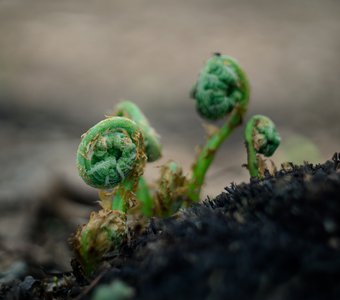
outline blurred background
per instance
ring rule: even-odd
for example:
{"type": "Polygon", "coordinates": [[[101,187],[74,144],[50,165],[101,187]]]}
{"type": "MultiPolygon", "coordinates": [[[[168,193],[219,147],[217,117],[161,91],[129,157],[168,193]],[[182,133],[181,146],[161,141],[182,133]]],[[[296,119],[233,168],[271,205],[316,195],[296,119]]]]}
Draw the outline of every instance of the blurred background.
{"type": "MultiPolygon", "coordinates": [[[[85,223],[97,199],[97,192],[87,186],[79,179],[75,166],[75,157],[81,134],[112,111],[115,104],[124,98],[136,102],[162,137],[164,148],[164,159],[147,167],[147,178],[157,179],[160,164],[170,159],[180,162],[188,175],[194,158],[194,148],[204,142],[204,131],[201,120],[195,112],[195,102],[189,98],[189,93],[205,61],[216,51],[235,57],[241,64],[249,76],[252,90],[248,118],[257,112],[267,115],[274,120],[282,137],[282,146],[272,159],[279,165],[286,160],[300,163],[306,160],[317,163],[330,159],[334,151],[340,151],[339,139],[340,133],[340,81],[340,2],[336,0],[289,0],[283,1],[261,0],[188,0],[184,1],[136,0],[117,1],[43,0],[0,0],[0,193],[0,275],[26,272],[30,261],[69,270],[70,251],[64,237],[71,234],[79,224],[85,223]]],[[[249,181],[248,172],[240,166],[247,161],[242,137],[244,129],[238,129],[230,140],[225,143],[208,175],[203,197],[214,197],[232,182],[249,181]]]]}

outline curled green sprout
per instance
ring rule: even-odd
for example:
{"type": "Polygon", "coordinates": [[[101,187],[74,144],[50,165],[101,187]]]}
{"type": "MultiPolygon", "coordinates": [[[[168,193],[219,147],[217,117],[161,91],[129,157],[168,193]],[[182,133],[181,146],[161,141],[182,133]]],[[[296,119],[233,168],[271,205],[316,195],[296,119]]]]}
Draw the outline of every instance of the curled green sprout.
{"type": "Polygon", "coordinates": [[[74,239],[74,247],[78,258],[87,274],[91,273],[97,266],[105,253],[114,249],[119,249],[127,239],[128,228],[127,219],[127,213],[134,211],[139,206],[136,194],[147,158],[145,152],[144,137],[139,125],[134,121],[124,117],[114,116],[100,122],[91,128],[82,136],[77,155],[77,165],[80,176],[89,185],[100,189],[103,210],[91,214],[89,223],[79,229],[74,239]]]}
{"type": "Polygon", "coordinates": [[[272,120],[265,116],[261,115],[254,115],[248,122],[245,131],[245,136],[248,159],[247,167],[250,173],[250,177],[256,177],[263,178],[264,172],[263,161],[259,155],[261,154],[266,157],[272,156],[278,147],[280,143],[281,139],[272,120]]]}
{"type": "Polygon", "coordinates": [[[140,128],[143,134],[145,143],[145,151],[147,156],[148,162],[152,162],[157,160],[161,157],[162,147],[160,141],[159,136],[156,132],[150,125],[147,119],[138,107],[137,105],[130,101],[121,101],[116,107],[115,115],[128,118],[134,121],[140,128]]]}
{"type": "Polygon", "coordinates": [[[131,197],[135,192],[137,188],[139,179],[143,173],[146,160],[145,150],[143,136],[141,131],[135,122],[123,117],[110,117],[100,122],[85,133],[79,146],[77,156],[77,165],[79,173],[82,178],[88,185],[104,190],[115,188],[115,197],[112,205],[112,209],[118,209],[125,212],[130,206],[131,197]]]}
{"type": "Polygon", "coordinates": [[[203,117],[210,120],[215,120],[229,116],[229,117],[221,128],[217,128],[210,135],[205,145],[200,152],[196,162],[193,167],[192,177],[189,186],[189,197],[194,201],[199,201],[200,197],[200,192],[203,185],[206,174],[214,158],[217,151],[222,144],[230,135],[237,126],[241,124],[247,109],[249,98],[249,86],[248,79],[236,60],[225,55],[215,54],[206,64],[200,74],[199,78],[192,91],[192,97],[196,100],[198,113],[203,117]]]}
{"type": "MultiPolygon", "coordinates": [[[[162,152],[162,147],[159,136],[156,132],[151,126],[144,114],[141,111],[137,105],[130,101],[122,101],[116,106],[115,111],[115,115],[128,118],[135,122],[139,127],[142,133],[144,138],[145,148],[145,154],[146,152],[148,162],[153,162],[161,158],[162,152]]],[[[138,201],[140,201],[142,205],[141,209],[144,215],[149,217],[153,215],[154,209],[154,200],[152,196],[152,193],[146,181],[142,175],[139,180],[138,187],[136,193],[138,201]]]]}

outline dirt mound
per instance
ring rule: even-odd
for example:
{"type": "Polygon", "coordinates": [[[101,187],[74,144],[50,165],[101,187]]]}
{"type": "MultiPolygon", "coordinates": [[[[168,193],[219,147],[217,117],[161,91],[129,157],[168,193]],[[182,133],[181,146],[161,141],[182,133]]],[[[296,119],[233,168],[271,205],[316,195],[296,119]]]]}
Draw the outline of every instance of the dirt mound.
{"type": "MultiPolygon", "coordinates": [[[[216,198],[182,211],[172,218],[163,220],[157,219],[152,220],[147,233],[137,237],[119,253],[113,253],[107,260],[109,267],[101,270],[88,283],[79,272],[60,275],[59,280],[64,284],[55,285],[51,291],[46,291],[47,281],[51,282],[50,278],[38,281],[28,277],[22,282],[2,287],[2,293],[9,299],[41,299],[48,296],[48,299],[63,299],[77,297],[81,299],[91,299],[105,284],[121,282],[124,289],[134,291],[124,297],[122,293],[116,299],[294,299],[340,299],[340,173],[333,162],[329,161],[322,165],[287,166],[273,177],[269,175],[262,181],[254,180],[247,184],[232,185],[216,198]],[[64,283],[67,276],[70,283],[64,283]]],[[[113,288],[111,293],[118,293],[118,288],[113,288]]]]}

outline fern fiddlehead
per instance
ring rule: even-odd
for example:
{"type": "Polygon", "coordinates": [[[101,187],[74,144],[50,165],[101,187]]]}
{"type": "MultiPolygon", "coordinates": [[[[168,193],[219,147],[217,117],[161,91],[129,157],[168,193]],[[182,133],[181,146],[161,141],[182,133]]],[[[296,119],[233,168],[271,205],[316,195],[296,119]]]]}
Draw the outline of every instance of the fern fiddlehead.
{"type": "Polygon", "coordinates": [[[192,91],[192,96],[196,101],[198,111],[200,115],[209,120],[216,120],[224,117],[234,109],[237,104],[240,105],[246,106],[249,98],[248,82],[243,71],[240,67],[237,61],[230,57],[216,53],[211,59],[210,57],[200,74],[199,78],[192,91]]]}
{"type": "Polygon", "coordinates": [[[264,167],[261,167],[264,163],[262,159],[259,155],[264,155],[262,156],[268,157],[272,156],[278,147],[280,143],[281,139],[272,120],[265,116],[261,115],[254,115],[248,122],[245,131],[245,137],[248,159],[247,167],[250,173],[250,177],[256,177],[263,178],[264,174],[264,167]]]}
{"type": "Polygon", "coordinates": [[[77,166],[79,173],[82,178],[88,185],[104,190],[115,188],[120,185],[117,191],[112,208],[121,210],[125,212],[131,206],[128,202],[134,197],[130,197],[135,191],[137,187],[139,178],[143,173],[146,160],[146,156],[144,152],[144,143],[142,133],[136,123],[126,118],[120,117],[110,117],[100,122],[85,133],[79,146],[77,156],[77,166]]]}
{"type": "Polygon", "coordinates": [[[207,62],[200,74],[199,78],[192,91],[192,96],[196,101],[197,109],[200,115],[205,118],[211,120],[216,120],[230,115],[224,125],[220,128],[216,128],[210,135],[205,145],[202,149],[193,167],[192,177],[189,186],[189,196],[194,201],[199,201],[200,192],[205,178],[206,173],[212,162],[218,149],[238,125],[242,123],[243,118],[247,110],[249,99],[249,85],[248,80],[244,72],[236,60],[228,56],[217,54],[210,58],[207,62]]]}

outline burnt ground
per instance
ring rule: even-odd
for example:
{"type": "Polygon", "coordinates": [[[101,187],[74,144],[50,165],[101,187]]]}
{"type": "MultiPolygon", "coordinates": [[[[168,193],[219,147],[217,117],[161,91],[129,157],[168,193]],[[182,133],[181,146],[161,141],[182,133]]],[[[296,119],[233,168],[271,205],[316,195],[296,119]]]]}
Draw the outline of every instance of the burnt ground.
{"type": "Polygon", "coordinates": [[[85,278],[79,270],[77,263],[73,261],[73,272],[36,272],[32,275],[11,281],[1,287],[0,296],[7,299],[96,299],[95,294],[107,284],[116,283],[115,288],[111,288],[111,299],[324,299],[340,299],[340,171],[332,160],[320,165],[306,164],[302,166],[287,165],[273,177],[269,175],[262,181],[255,180],[237,185],[232,184],[216,198],[182,211],[174,217],[165,220],[153,219],[146,233],[132,238],[130,244],[125,246],[120,253],[113,253],[106,258],[106,265],[90,278],[85,278]]]}

